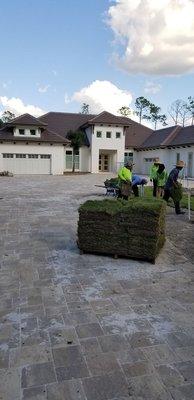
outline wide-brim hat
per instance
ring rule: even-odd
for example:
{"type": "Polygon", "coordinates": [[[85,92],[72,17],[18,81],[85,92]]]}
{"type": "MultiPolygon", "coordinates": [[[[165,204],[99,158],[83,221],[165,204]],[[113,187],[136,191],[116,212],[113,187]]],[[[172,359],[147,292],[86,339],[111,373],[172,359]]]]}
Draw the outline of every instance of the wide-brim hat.
{"type": "Polygon", "coordinates": [[[135,165],[134,163],[130,162],[126,162],[125,166],[127,167],[131,167],[135,165]]]}
{"type": "Polygon", "coordinates": [[[184,161],[180,160],[176,163],[176,167],[183,167],[181,168],[185,167],[185,165],[184,161]]]}
{"type": "Polygon", "coordinates": [[[158,157],[154,159],[154,164],[161,164],[159,157],[158,157]]]}

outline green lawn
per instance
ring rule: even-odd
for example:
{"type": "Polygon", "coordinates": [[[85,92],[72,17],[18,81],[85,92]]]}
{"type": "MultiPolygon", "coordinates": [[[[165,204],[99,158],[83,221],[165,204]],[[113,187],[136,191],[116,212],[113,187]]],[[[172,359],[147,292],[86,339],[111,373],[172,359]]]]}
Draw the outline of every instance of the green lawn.
{"type": "MultiPolygon", "coordinates": [[[[183,198],[181,202],[181,206],[184,208],[188,208],[188,197],[186,193],[184,196],[183,194],[183,198]]],[[[151,198],[152,196],[152,191],[153,193],[152,187],[145,187],[145,197],[151,198]]],[[[194,212],[194,197],[191,197],[191,210],[193,210],[194,212]]],[[[169,202],[169,205],[173,205],[173,201],[171,199],[169,202]]]]}

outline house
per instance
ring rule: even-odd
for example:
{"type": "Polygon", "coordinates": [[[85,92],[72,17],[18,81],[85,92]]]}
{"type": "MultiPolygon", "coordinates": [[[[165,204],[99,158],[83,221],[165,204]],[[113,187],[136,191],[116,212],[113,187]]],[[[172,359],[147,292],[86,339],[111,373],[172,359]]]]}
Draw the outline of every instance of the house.
{"type": "Polygon", "coordinates": [[[183,128],[179,126],[169,127],[155,131],[128,118],[114,115],[105,111],[97,115],[54,112],[50,112],[38,118],[25,114],[7,123],[0,131],[0,171],[7,170],[16,174],[50,174],[57,175],[72,170],[73,158],[73,152],[66,134],[71,130],[81,130],[86,134],[84,143],[75,156],[75,171],[96,173],[101,172],[109,172],[116,173],[119,168],[127,159],[135,162],[135,172],[139,174],[148,174],[150,166],[157,156],[165,163],[168,172],[179,159],[183,159],[186,164],[185,174],[190,177],[194,177],[193,155],[194,151],[194,127],[190,126],[183,128]]]}
{"type": "Polygon", "coordinates": [[[136,149],[134,160],[136,164],[136,172],[143,174],[148,174],[150,166],[153,162],[155,158],[159,157],[161,161],[165,164],[167,171],[170,171],[176,163],[180,159],[184,161],[186,165],[184,172],[185,176],[190,177],[190,178],[194,177],[194,126],[180,127],[182,126],[172,126],[174,127],[169,127],[155,131],[141,144],[136,149]]]}
{"type": "Polygon", "coordinates": [[[123,164],[125,158],[133,158],[133,147],[135,143],[142,143],[153,131],[125,117],[119,117],[104,111],[98,115],[92,115],[54,112],[50,112],[38,118],[25,114],[7,123],[0,131],[0,170],[7,170],[16,174],[62,174],[66,171],[72,171],[73,153],[70,143],[67,139],[67,133],[71,130],[81,130],[85,132],[85,142],[75,157],[75,167],[77,171],[97,173],[100,172],[116,172],[119,166],[123,164]],[[125,149],[125,142],[127,145],[125,149]]]}

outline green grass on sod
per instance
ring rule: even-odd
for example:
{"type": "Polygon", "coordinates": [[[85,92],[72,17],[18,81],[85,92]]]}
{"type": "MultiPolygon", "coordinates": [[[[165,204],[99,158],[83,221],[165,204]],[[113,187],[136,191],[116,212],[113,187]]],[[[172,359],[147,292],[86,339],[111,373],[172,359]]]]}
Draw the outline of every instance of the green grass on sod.
{"type": "MultiPolygon", "coordinates": [[[[154,196],[152,195],[153,191],[152,187],[147,187],[149,186],[145,187],[145,198],[151,198],[154,196]]],[[[188,195],[186,194],[184,194],[182,199],[181,202],[181,207],[184,208],[188,208],[188,195]]],[[[193,210],[194,212],[194,197],[191,197],[191,210],[193,210]]],[[[171,200],[169,200],[169,205],[172,206],[173,206],[173,201],[171,200]]]]}
{"type": "Polygon", "coordinates": [[[110,215],[114,215],[118,213],[122,213],[133,214],[136,212],[144,212],[153,214],[159,212],[164,201],[162,200],[151,197],[149,198],[145,197],[141,198],[141,197],[137,198],[131,197],[128,201],[120,199],[116,201],[106,199],[102,201],[96,200],[89,200],[80,206],[79,211],[98,212],[102,212],[110,215]]]}

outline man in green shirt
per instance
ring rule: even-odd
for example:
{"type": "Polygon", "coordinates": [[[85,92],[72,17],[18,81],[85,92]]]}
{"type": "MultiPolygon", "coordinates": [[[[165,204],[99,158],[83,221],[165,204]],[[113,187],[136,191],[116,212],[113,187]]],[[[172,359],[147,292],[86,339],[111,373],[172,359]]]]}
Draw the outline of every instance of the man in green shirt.
{"type": "Polygon", "coordinates": [[[119,182],[120,192],[119,197],[123,198],[123,199],[127,200],[131,193],[132,175],[133,164],[129,162],[127,163],[126,163],[124,167],[120,168],[119,172],[118,173],[119,182]]]}
{"type": "Polygon", "coordinates": [[[153,182],[153,196],[156,197],[157,187],[157,173],[160,162],[159,158],[156,158],[153,165],[151,166],[150,171],[150,181],[153,182]]]}

